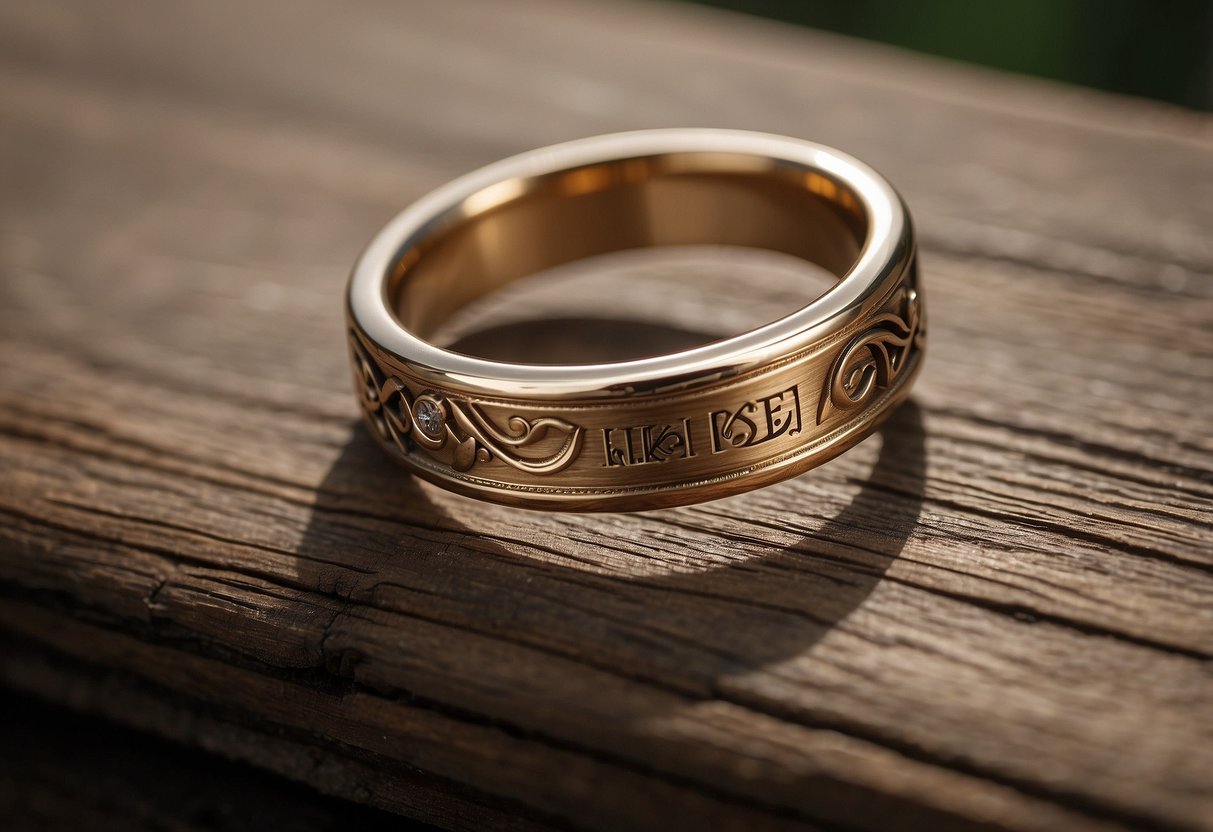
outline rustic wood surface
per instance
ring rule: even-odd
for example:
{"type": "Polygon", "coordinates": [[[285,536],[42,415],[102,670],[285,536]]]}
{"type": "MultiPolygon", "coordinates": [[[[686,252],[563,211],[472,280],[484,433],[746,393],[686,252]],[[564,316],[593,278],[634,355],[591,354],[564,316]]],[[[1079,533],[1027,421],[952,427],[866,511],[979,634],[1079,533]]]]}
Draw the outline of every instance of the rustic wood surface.
{"type": "Polygon", "coordinates": [[[683,5],[603,3],[19,2],[0,4],[0,680],[13,688],[286,775],[329,793],[453,829],[1213,829],[1213,118],[995,74],[683,5]],[[344,353],[340,292],[357,250],[396,209],[450,177],[513,152],[577,136],[638,127],[706,124],[765,130],[831,142],[873,163],[903,191],[918,223],[931,320],[931,347],[913,405],[878,436],[821,469],[775,487],[701,506],[636,515],[552,516],[480,505],[415,482],[378,453],[358,423],[344,353]]]}
{"type": "Polygon", "coordinates": [[[42,832],[59,829],[124,832],[170,830],[177,832],[261,832],[268,829],[295,832],[343,832],[347,830],[432,832],[436,827],[406,822],[396,815],[331,797],[257,769],[40,702],[0,690],[0,726],[5,742],[5,753],[0,756],[0,813],[6,832],[42,832]]]}

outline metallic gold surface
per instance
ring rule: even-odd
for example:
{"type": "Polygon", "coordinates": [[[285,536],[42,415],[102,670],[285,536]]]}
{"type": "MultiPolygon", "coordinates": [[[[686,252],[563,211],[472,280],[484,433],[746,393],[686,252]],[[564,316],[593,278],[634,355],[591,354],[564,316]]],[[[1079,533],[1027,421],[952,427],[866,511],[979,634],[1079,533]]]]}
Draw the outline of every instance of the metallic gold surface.
{"type": "Polygon", "coordinates": [[[478,170],[426,196],[393,220],[364,251],[350,279],[348,302],[349,342],[364,415],[378,441],[420,476],[463,494],[533,508],[577,510],[637,510],[712,499],[786,478],[826,460],[859,442],[906,396],[921,362],[925,331],[910,219],[899,197],[884,180],[857,160],[818,144],[756,133],[699,129],[646,131],[593,138],[533,151],[478,170]],[[804,258],[840,276],[829,291],[782,319],[727,339],[673,354],[615,363],[554,365],[498,362],[444,350],[426,340],[457,308],[515,279],[582,258],[627,248],[720,244],[766,248],[804,258]]]}

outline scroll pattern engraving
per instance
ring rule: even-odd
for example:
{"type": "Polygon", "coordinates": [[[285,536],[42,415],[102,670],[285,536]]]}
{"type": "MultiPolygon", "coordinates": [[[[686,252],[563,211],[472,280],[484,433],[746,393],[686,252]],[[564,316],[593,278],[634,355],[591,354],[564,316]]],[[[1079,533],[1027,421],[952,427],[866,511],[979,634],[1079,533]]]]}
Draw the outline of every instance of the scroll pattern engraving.
{"type": "Polygon", "coordinates": [[[851,410],[864,405],[878,390],[890,388],[905,368],[912,347],[919,347],[922,334],[919,300],[914,288],[904,287],[895,294],[893,309],[875,317],[870,327],[850,340],[835,359],[827,376],[818,410],[817,423],[821,424],[836,410],[851,410]]]}
{"type": "Polygon", "coordinates": [[[401,379],[384,374],[355,335],[349,334],[355,380],[362,404],[374,429],[383,440],[392,442],[403,454],[418,448],[433,453],[452,445],[451,464],[456,471],[467,471],[477,464],[497,459],[521,471],[542,475],[555,473],[567,467],[579,453],[584,437],[584,428],[555,417],[525,418],[519,415],[510,415],[504,427],[494,422],[473,402],[429,392],[413,395],[401,379]],[[565,438],[556,450],[546,455],[535,455],[526,451],[549,435],[550,430],[565,438]]]}

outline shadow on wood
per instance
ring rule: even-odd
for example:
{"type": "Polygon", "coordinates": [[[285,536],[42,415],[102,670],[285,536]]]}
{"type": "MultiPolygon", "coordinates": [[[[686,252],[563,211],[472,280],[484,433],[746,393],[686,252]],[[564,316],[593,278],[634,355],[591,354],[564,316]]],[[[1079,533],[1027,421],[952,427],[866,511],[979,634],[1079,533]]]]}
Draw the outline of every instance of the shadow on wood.
{"type": "MultiPolygon", "coordinates": [[[[920,515],[926,458],[922,414],[911,401],[880,430],[880,455],[855,499],[836,516],[817,518],[793,481],[702,506],[659,511],[666,537],[646,553],[645,541],[654,533],[651,513],[560,516],[555,525],[570,543],[584,542],[585,558],[568,554],[569,546],[545,547],[541,534],[552,534],[552,516],[534,534],[502,533],[502,523],[541,515],[476,503],[423,484],[389,461],[359,424],[325,479],[299,553],[300,585],[330,589],[354,604],[484,635],[503,650],[487,649],[476,657],[485,676],[509,691],[508,680],[535,671],[519,658],[519,645],[691,697],[726,698],[727,679],[801,656],[866,599],[904,546],[920,515]],[[768,534],[743,533],[733,519],[755,499],[786,505],[787,528],[772,524],[768,534]],[[685,539],[671,544],[668,534],[685,524],[685,539]]],[[[417,671],[387,625],[342,647],[326,644],[329,669],[391,693],[426,694],[410,688],[417,671]]],[[[531,336],[530,351],[577,360],[574,348],[585,322],[572,319],[519,325],[531,336]]],[[[715,336],[610,321],[616,335],[634,353],[638,341],[665,347],[715,336]]],[[[498,334],[497,342],[512,344],[512,360],[527,360],[522,339],[498,334]]],[[[621,720],[648,717],[645,706],[619,707],[621,720]]]]}

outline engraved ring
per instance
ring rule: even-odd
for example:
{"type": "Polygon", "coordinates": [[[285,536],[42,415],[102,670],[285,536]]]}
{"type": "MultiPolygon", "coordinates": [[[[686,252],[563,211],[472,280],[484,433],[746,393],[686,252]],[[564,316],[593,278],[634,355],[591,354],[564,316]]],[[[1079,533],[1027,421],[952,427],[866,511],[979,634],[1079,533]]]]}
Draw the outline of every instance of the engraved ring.
{"type": "Polygon", "coordinates": [[[530,508],[568,510],[637,510],[692,503],[744,491],[793,476],[846,450],[864,438],[904,399],[921,364],[925,339],[923,299],[918,284],[912,223],[901,199],[888,183],[865,164],[832,148],[798,139],[734,130],[668,129],[593,137],[524,153],[470,173],[427,195],[395,217],[370,243],[352,270],[347,297],[348,341],[363,415],[378,443],[417,475],[464,495],[530,508]],[[775,250],[814,262],[839,278],[828,290],[785,317],[735,336],[679,352],[613,363],[553,365],[498,362],[441,348],[427,339],[457,308],[517,278],[590,256],[627,249],[682,245],[735,245],[775,250]]]}

